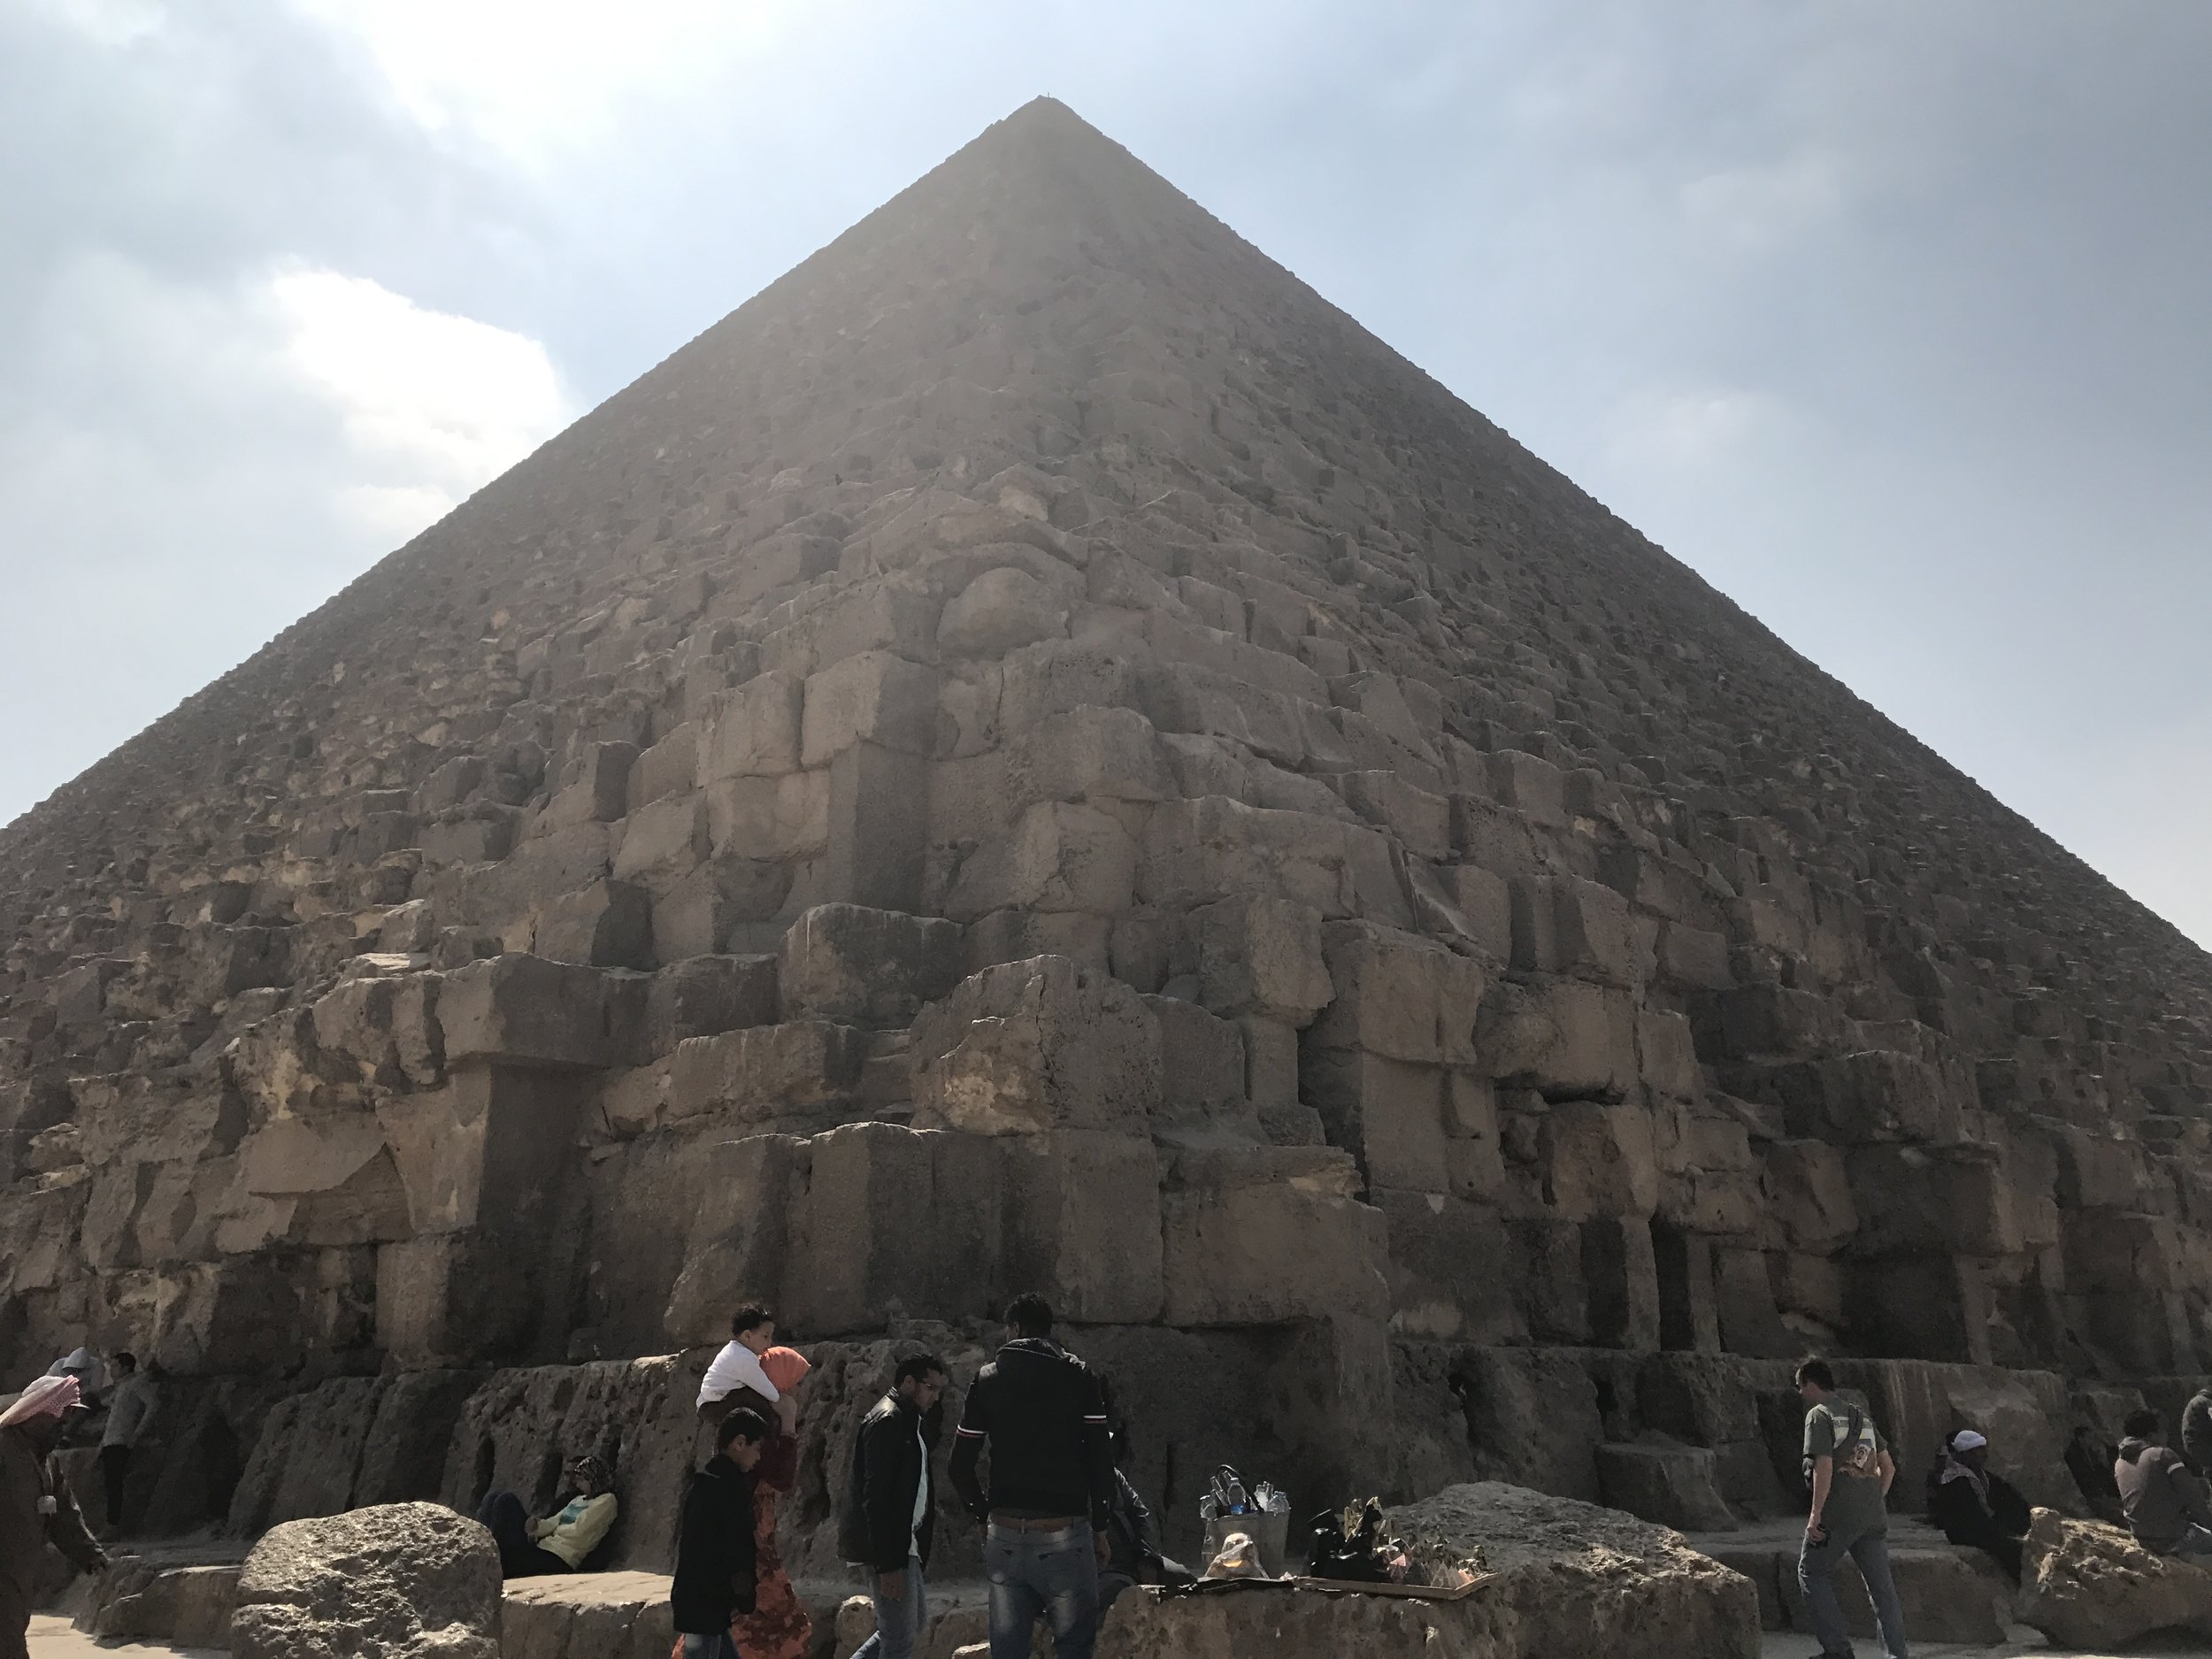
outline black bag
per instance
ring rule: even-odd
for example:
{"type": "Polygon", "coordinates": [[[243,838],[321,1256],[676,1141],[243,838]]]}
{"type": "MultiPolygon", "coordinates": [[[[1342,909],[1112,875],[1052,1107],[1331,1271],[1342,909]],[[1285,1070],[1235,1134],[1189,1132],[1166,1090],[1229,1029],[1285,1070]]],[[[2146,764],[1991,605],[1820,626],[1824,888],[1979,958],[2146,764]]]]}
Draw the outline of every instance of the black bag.
{"type": "Polygon", "coordinates": [[[1390,1551],[1383,1534],[1383,1511],[1379,1500],[1371,1497],[1362,1508],[1324,1511],[1312,1518],[1309,1572],[1311,1577],[1360,1583],[1390,1582],[1390,1551]]]}

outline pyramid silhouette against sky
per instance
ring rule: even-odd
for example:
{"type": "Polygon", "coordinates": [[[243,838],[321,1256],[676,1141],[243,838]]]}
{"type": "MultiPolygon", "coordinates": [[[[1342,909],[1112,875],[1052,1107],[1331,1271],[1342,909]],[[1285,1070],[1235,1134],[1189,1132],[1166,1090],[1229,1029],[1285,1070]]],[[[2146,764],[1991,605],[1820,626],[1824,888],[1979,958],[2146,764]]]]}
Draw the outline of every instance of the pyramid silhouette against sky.
{"type": "Polygon", "coordinates": [[[134,1502],[151,1528],[267,1522],[381,1498],[542,1485],[548,1445],[620,1444],[628,1489],[622,1558],[657,1565],[690,1428],[687,1375],[740,1299],[768,1298],[825,1367],[795,1562],[828,1564],[838,1440],[898,1340],[929,1340],[970,1367],[1007,1295],[1043,1288],[1133,1415],[1145,1485],[1183,1525],[1205,1470],[1225,1456],[1320,1500],[1492,1474],[1678,1521],[1780,1505],[1795,1465],[1786,1359],[1814,1347],[1851,1356],[1911,1468],[1959,1421],[2002,1422],[2032,1497],[2080,1503],[2059,1457],[2068,1427],[2212,1362],[2212,962],[1062,106],[1040,100],[998,126],[0,835],[0,1129],[6,1131],[0,1352],[17,1379],[82,1340],[155,1353],[174,1379],[134,1502]]]}

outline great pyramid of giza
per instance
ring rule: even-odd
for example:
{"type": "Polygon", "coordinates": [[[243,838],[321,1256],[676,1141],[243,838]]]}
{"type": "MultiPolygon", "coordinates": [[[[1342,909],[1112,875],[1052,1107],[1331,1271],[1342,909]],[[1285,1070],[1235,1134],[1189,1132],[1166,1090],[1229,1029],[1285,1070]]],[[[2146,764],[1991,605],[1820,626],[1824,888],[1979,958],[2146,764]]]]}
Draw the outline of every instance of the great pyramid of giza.
{"type": "Polygon", "coordinates": [[[171,1378],[132,1505],[147,1528],[240,1528],[385,1498],[544,1486],[549,1445],[621,1452],[625,1559],[658,1565],[691,1420],[688,1381],[737,1301],[765,1297],[824,1369],[795,1562],[833,1559],[823,1519],[842,1435],[900,1341],[931,1340],[972,1370],[1006,1296],[1041,1288],[1132,1416],[1143,1479],[1181,1526],[1211,1465],[1230,1459],[1322,1501],[1492,1475],[1684,1523],[1780,1506],[1796,1466],[1788,1356],[1847,1356],[1913,1469],[1952,1426],[2001,1417],[2032,1497],[2078,1507],[2063,1440],[2212,1360],[2212,961],[1063,106],[1042,100],[1011,116],[0,834],[0,1122],[7,1161],[0,1351],[17,1380],[81,1342],[153,1355],[171,1378]]]}

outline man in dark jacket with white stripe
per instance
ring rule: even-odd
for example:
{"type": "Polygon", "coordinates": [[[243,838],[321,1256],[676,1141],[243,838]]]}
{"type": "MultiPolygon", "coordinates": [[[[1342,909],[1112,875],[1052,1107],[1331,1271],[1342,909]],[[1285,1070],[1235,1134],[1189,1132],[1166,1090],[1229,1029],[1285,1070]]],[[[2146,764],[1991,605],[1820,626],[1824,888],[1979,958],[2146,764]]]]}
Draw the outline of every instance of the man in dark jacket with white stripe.
{"type": "Polygon", "coordinates": [[[847,1500],[839,1538],[844,1557],[867,1568],[877,1630],[856,1651],[853,1659],[910,1659],[926,1621],[924,1575],[933,1531],[934,1490],[930,1464],[947,1373],[934,1355],[919,1355],[900,1362],[892,1389],[868,1412],[856,1432],[847,1500]]]}
{"type": "Polygon", "coordinates": [[[1117,1491],[1105,1402],[1097,1378],[1077,1358],[1050,1340],[1053,1311],[1041,1296],[1018,1297],[1008,1310],[1009,1340],[968,1392],[949,1471],[950,1479],[972,1515],[987,1523],[986,1561],[991,1582],[989,1622],[992,1659],[1030,1659],[1032,1627],[1040,1613],[1050,1616],[1059,1659],[1090,1659],[1100,1618],[1099,1571],[1108,1557],[1107,1524],[1117,1491]],[[978,1459],[988,1442],[991,1478],[987,1498],[978,1479],[978,1459]]]}

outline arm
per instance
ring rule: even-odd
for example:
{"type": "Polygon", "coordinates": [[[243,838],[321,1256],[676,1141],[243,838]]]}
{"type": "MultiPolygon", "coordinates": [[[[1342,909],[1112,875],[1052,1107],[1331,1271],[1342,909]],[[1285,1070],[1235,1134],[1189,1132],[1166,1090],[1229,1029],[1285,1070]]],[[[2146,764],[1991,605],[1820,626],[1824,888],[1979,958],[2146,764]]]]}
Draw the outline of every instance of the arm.
{"type": "Polygon", "coordinates": [[[2191,1519],[2200,1525],[2212,1529],[2212,1505],[2208,1505],[2205,1485],[2177,1455],[2166,1466],[2168,1476],[2191,1519]]]}
{"type": "Polygon", "coordinates": [[[727,1576],[738,1613],[749,1615],[756,1610],[757,1585],[757,1545],[751,1483],[744,1482],[727,1505],[728,1513],[722,1519],[727,1551],[727,1576]]]}
{"type": "Polygon", "coordinates": [[[618,1499],[611,1494],[602,1494],[588,1501],[574,1520],[563,1526],[557,1522],[548,1529],[547,1539],[558,1538],[564,1545],[573,1550],[577,1564],[580,1566],[611,1529],[618,1511],[618,1499]]]}
{"type": "Polygon", "coordinates": [[[1824,1506],[1830,1493],[1833,1476],[1833,1460],[1832,1455],[1824,1455],[1815,1457],[1811,1486],[1811,1505],[1807,1525],[1808,1532],[1818,1532],[1822,1528],[1824,1506]]]}
{"type": "Polygon", "coordinates": [[[1878,1468],[1880,1478],[1882,1492],[1886,1502],[1895,1478],[1896,1466],[1887,1448],[1884,1446],[1878,1454],[1878,1468]]]}
{"type": "Polygon", "coordinates": [[[910,1525],[911,1494],[905,1494],[906,1517],[902,1518],[895,1446],[887,1432],[902,1430],[904,1424],[895,1415],[886,1420],[872,1418],[864,1423],[855,1454],[861,1461],[861,1498],[869,1567],[881,1575],[902,1571],[907,1560],[906,1528],[910,1525]]]}
{"type": "Polygon", "coordinates": [[[109,1564],[107,1556],[90,1534],[67,1480],[56,1463],[50,1459],[46,1466],[50,1488],[57,1502],[56,1513],[48,1519],[48,1537],[65,1556],[81,1571],[91,1574],[104,1571],[109,1564]]]}
{"type": "Polygon", "coordinates": [[[987,1515],[988,1504],[978,1478],[978,1463],[987,1433],[987,1379],[979,1377],[968,1394],[949,1463],[948,1475],[966,1511],[980,1520],[987,1515]]]}

